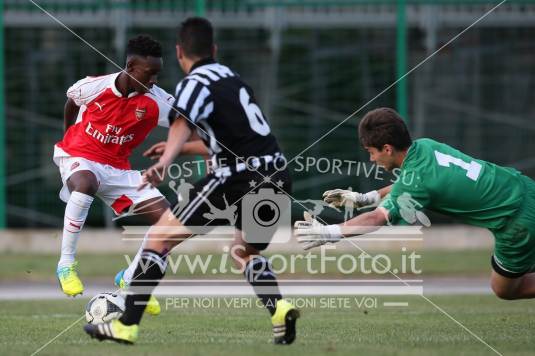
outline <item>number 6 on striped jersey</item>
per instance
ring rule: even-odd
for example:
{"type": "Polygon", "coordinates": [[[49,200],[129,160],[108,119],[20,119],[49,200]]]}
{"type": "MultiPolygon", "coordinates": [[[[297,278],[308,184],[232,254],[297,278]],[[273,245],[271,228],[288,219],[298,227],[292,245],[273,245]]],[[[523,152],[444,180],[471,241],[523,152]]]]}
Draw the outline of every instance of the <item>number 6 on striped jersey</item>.
{"type": "Polygon", "coordinates": [[[250,97],[246,89],[242,87],[239,93],[240,98],[240,102],[243,107],[250,124],[251,129],[263,136],[267,136],[270,132],[270,128],[263,115],[259,107],[255,103],[250,101],[250,97]]]}

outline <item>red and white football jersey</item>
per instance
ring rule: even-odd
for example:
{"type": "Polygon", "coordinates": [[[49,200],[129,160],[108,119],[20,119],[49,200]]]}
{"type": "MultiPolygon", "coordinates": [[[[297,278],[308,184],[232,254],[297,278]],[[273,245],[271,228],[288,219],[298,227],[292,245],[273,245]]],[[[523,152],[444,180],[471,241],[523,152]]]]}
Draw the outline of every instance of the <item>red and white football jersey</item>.
{"type": "Polygon", "coordinates": [[[168,127],[168,115],[174,100],[173,96],[157,86],[153,86],[149,93],[142,94],[135,92],[124,98],[115,85],[115,81],[120,72],[98,77],[87,77],[77,82],[67,90],[67,97],[71,98],[80,108],[76,123],[67,130],[62,140],[56,144],[54,157],[69,156],[80,157],[103,164],[107,164],[119,169],[130,169],[129,157],[133,149],[142,143],[151,130],[158,125],[168,127]]]}

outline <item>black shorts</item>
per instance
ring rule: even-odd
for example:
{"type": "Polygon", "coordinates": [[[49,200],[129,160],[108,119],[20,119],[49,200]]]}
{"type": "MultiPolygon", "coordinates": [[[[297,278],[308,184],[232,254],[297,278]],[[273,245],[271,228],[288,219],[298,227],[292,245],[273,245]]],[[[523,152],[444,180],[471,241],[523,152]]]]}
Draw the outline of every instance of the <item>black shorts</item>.
{"type": "Polygon", "coordinates": [[[290,224],[290,197],[286,194],[291,194],[292,187],[288,169],[277,170],[269,164],[254,171],[248,170],[237,172],[229,170],[225,171],[219,170],[194,183],[187,199],[181,194],[177,203],[173,205],[172,211],[181,223],[186,226],[195,234],[206,233],[208,227],[231,225],[244,232],[245,240],[256,249],[261,250],[267,248],[275,232],[280,224],[290,224]],[[268,182],[266,177],[270,177],[268,182]]]}
{"type": "Polygon", "coordinates": [[[491,258],[491,265],[493,270],[500,275],[504,277],[512,279],[519,278],[528,273],[528,271],[524,272],[514,272],[507,270],[498,264],[494,255],[492,255],[491,258]]]}

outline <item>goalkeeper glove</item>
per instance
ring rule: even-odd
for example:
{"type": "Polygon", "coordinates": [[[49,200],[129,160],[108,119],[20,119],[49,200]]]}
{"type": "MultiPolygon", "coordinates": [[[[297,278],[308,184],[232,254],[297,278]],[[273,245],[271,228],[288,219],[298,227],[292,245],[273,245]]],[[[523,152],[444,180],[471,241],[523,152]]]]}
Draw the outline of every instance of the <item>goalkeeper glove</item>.
{"type": "Polygon", "coordinates": [[[354,208],[360,208],[368,206],[377,206],[381,199],[379,192],[375,190],[365,193],[354,192],[349,190],[336,189],[332,190],[328,190],[323,193],[323,198],[325,202],[337,207],[346,206],[344,205],[348,202],[353,204],[354,208]]]}
{"type": "Polygon", "coordinates": [[[343,236],[339,225],[323,225],[315,219],[307,212],[305,210],[304,215],[305,221],[296,221],[294,225],[295,230],[295,234],[297,237],[298,242],[302,244],[305,251],[315,247],[323,245],[327,243],[335,243],[341,240],[343,236]]]}

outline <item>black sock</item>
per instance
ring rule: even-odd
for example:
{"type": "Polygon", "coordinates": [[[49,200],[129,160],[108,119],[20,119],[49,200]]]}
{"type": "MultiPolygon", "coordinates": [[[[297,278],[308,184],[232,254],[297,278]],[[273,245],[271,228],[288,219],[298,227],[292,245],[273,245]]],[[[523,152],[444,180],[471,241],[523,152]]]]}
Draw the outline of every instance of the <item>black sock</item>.
{"type": "Polygon", "coordinates": [[[125,311],[119,320],[124,324],[127,325],[139,324],[148,301],[154,288],[159,284],[165,273],[166,265],[166,255],[163,255],[153,250],[144,249],[141,254],[140,262],[136,268],[133,278],[129,286],[129,290],[133,294],[128,294],[125,301],[125,311]]]}
{"type": "Polygon", "coordinates": [[[275,312],[277,300],[283,299],[279,291],[278,285],[275,274],[272,272],[271,267],[267,259],[262,256],[256,256],[248,262],[245,268],[245,276],[247,281],[252,285],[255,292],[272,316],[275,312]]]}

